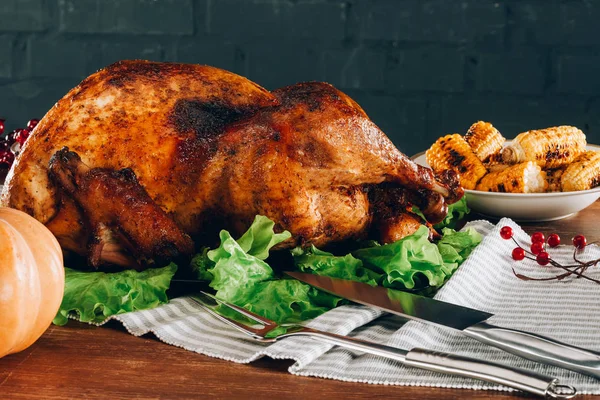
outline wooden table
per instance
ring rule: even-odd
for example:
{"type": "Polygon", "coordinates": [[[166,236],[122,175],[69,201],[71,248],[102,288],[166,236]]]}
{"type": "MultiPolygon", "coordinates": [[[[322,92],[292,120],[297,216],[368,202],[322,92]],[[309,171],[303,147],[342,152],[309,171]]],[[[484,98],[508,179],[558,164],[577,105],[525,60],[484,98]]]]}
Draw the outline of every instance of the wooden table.
{"type": "MultiPolygon", "coordinates": [[[[465,390],[371,385],[294,376],[286,372],[291,362],[264,359],[246,366],[208,357],[167,345],[150,336],[139,338],[129,335],[118,323],[110,323],[102,328],[70,321],[65,327],[52,326],[35,344],[25,351],[0,359],[0,399],[66,399],[94,398],[105,399],[138,398],[142,399],[225,398],[333,398],[356,399],[378,398],[429,399],[503,399],[526,398],[524,394],[465,390]]],[[[524,228],[530,233],[537,230],[560,233],[564,244],[577,233],[584,233],[590,241],[600,241],[600,201],[569,219],[541,224],[525,224],[524,228]]]]}

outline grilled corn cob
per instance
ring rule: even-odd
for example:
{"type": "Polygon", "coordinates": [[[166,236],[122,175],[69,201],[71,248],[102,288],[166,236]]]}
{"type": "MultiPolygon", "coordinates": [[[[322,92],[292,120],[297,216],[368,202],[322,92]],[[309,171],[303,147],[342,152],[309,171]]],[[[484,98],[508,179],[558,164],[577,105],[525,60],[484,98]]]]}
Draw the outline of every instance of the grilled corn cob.
{"type": "Polygon", "coordinates": [[[571,163],[578,155],[585,151],[586,141],[586,136],[582,131],[574,127],[568,126],[561,126],[544,129],[528,131],[520,134],[507,146],[502,151],[502,155],[504,162],[513,164],[528,161],[534,161],[541,167],[549,169],[558,167],[562,165],[571,163]]]}
{"type": "Polygon", "coordinates": [[[547,189],[548,192],[561,192],[561,179],[562,175],[567,167],[568,166],[563,166],[555,169],[546,170],[546,179],[548,184],[547,189]]]}
{"type": "Polygon", "coordinates": [[[501,171],[493,172],[488,174],[483,177],[475,189],[482,191],[516,193],[527,193],[542,192],[546,189],[547,183],[545,177],[545,172],[536,164],[532,161],[511,166],[501,171]]]}
{"type": "Polygon", "coordinates": [[[478,121],[471,126],[464,137],[466,141],[470,146],[473,151],[481,161],[485,162],[488,158],[502,149],[505,139],[495,127],[490,123],[482,121],[478,121]]]}
{"type": "Polygon", "coordinates": [[[577,159],[566,168],[561,178],[561,185],[562,191],[577,191],[590,189],[600,184],[600,152],[594,151],[586,151],[580,155],[577,159]]]}
{"type": "Polygon", "coordinates": [[[468,144],[460,134],[452,134],[439,138],[426,152],[426,158],[427,162],[436,173],[449,169],[453,170],[459,175],[461,186],[466,189],[474,189],[479,179],[487,173],[487,171],[480,160],[473,152],[468,144]]]}

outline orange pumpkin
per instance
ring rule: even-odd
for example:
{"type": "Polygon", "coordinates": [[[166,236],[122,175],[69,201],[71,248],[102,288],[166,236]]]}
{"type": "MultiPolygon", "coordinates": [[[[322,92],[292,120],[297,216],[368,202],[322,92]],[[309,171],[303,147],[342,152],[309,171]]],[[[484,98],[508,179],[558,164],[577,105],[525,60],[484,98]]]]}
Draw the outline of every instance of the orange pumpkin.
{"type": "Polygon", "coordinates": [[[62,251],[56,239],[46,227],[34,218],[20,211],[8,208],[0,208],[0,358],[6,355],[24,350],[36,341],[48,327],[58,311],[64,293],[64,273],[62,251]]]}

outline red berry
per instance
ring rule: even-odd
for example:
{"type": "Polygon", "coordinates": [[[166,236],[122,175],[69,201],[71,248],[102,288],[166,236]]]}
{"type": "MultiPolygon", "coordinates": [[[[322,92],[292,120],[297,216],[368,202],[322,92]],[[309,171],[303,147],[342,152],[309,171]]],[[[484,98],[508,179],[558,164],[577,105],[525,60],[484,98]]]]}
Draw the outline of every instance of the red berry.
{"type": "Polygon", "coordinates": [[[513,236],[513,231],[511,227],[509,226],[503,226],[500,231],[500,235],[503,239],[507,240],[512,238],[513,236]]]}
{"type": "Polygon", "coordinates": [[[543,233],[541,232],[535,232],[535,233],[531,235],[531,241],[532,243],[541,242],[545,242],[545,237],[543,233]]]}
{"type": "Polygon", "coordinates": [[[31,131],[32,130],[36,127],[39,122],[39,120],[37,119],[32,119],[28,121],[27,125],[27,129],[31,131]]]}
{"type": "Polygon", "coordinates": [[[19,129],[15,132],[14,136],[14,140],[23,146],[24,144],[27,140],[30,134],[30,132],[26,129],[19,129]]]}
{"type": "Polygon", "coordinates": [[[4,139],[0,139],[0,151],[9,151],[10,149],[10,145],[8,141],[4,139]]]}
{"type": "Polygon", "coordinates": [[[524,249],[520,248],[521,247],[517,247],[512,250],[512,258],[515,260],[519,261],[524,259],[525,258],[525,254],[524,249]]]}
{"type": "Polygon", "coordinates": [[[587,241],[584,235],[576,235],[573,239],[572,241],[574,246],[578,249],[582,249],[587,245],[587,241]]]}
{"type": "Polygon", "coordinates": [[[538,253],[536,257],[536,260],[539,265],[543,265],[543,266],[548,264],[550,260],[549,254],[547,252],[543,251],[542,251],[538,253]]]}
{"type": "Polygon", "coordinates": [[[4,119],[0,119],[0,135],[4,133],[5,125],[5,121],[4,119]]]}
{"type": "Polygon", "coordinates": [[[557,247],[560,243],[560,237],[558,234],[554,233],[550,235],[549,234],[547,242],[550,247],[557,247]]]}
{"type": "Polygon", "coordinates": [[[533,242],[531,246],[531,253],[537,255],[541,252],[544,252],[544,243],[542,242],[533,242]]]}
{"type": "Polygon", "coordinates": [[[13,155],[10,151],[4,150],[0,150],[0,166],[9,168],[11,167],[14,160],[14,153],[13,155]]]}

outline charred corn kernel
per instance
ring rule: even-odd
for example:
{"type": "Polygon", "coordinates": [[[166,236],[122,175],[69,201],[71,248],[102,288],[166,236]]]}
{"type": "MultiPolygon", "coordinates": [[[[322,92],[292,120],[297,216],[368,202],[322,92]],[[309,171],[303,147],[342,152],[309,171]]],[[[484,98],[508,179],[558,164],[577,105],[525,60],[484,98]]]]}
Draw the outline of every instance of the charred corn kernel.
{"type": "Polygon", "coordinates": [[[507,168],[511,166],[511,164],[507,164],[503,163],[502,154],[498,152],[493,154],[484,162],[484,165],[489,172],[493,172],[500,171],[507,168]]]}
{"type": "Polygon", "coordinates": [[[600,184],[600,152],[594,151],[586,151],[577,158],[574,162],[567,166],[561,178],[561,185],[562,191],[577,191],[590,189],[600,184]]]}
{"type": "Polygon", "coordinates": [[[547,184],[545,177],[545,172],[535,163],[531,161],[511,166],[501,171],[492,172],[484,176],[476,187],[476,190],[494,192],[521,193],[533,193],[545,191],[547,184]]]}
{"type": "Polygon", "coordinates": [[[495,127],[490,123],[482,121],[478,121],[471,126],[464,137],[466,141],[480,160],[485,162],[488,158],[502,149],[505,139],[495,127]]]}
{"type": "Polygon", "coordinates": [[[548,169],[554,168],[570,163],[580,154],[585,151],[586,141],[586,137],[584,133],[576,127],[568,126],[561,126],[544,129],[528,131],[520,134],[507,146],[502,150],[503,162],[511,164],[520,163],[526,161],[535,161],[540,167],[548,169]]]}
{"type": "Polygon", "coordinates": [[[561,192],[561,178],[567,166],[563,166],[555,169],[546,170],[546,179],[548,184],[546,192],[561,192]]]}
{"type": "Polygon", "coordinates": [[[461,186],[466,189],[474,189],[479,179],[487,173],[487,171],[480,160],[473,152],[468,144],[460,134],[452,134],[439,138],[426,152],[426,160],[433,170],[437,173],[449,169],[453,170],[459,175],[461,186]]]}

